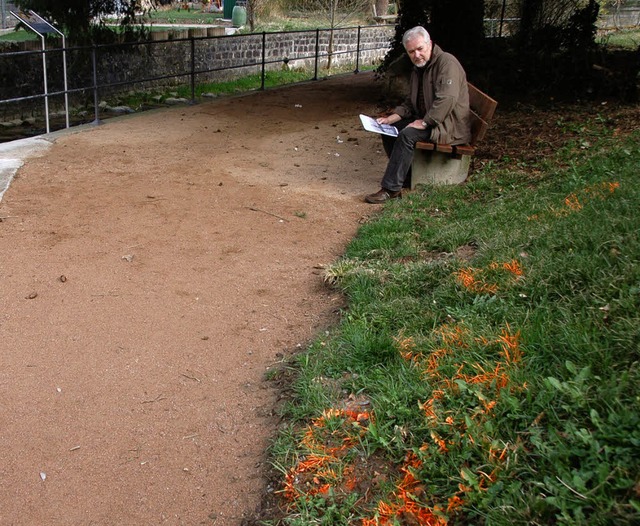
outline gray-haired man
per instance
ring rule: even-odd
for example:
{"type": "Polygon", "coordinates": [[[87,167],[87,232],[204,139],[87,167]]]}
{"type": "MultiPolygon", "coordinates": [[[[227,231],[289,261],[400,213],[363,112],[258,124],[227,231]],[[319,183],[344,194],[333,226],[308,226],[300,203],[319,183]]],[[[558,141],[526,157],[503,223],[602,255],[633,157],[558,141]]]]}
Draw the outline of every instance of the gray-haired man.
{"type": "Polygon", "coordinates": [[[393,110],[393,114],[376,119],[379,123],[394,125],[399,129],[398,138],[382,135],[383,144],[389,160],[379,191],[364,198],[366,202],[376,204],[383,203],[389,199],[402,197],[402,189],[410,169],[415,145],[418,141],[424,141],[456,145],[468,143],[471,137],[469,114],[469,98],[465,71],[457,59],[432,42],[428,32],[420,25],[405,32],[403,36],[403,44],[408,55],[414,65],[410,80],[410,92],[404,102],[393,110]]]}

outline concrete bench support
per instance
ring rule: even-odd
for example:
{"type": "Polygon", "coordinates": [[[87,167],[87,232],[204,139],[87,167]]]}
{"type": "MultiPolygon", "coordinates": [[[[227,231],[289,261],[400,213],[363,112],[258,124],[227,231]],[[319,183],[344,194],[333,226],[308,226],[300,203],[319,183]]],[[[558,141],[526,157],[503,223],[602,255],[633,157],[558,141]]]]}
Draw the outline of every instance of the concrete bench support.
{"type": "Polygon", "coordinates": [[[431,151],[416,149],[414,156],[412,165],[411,188],[413,189],[420,184],[459,184],[465,181],[468,175],[470,164],[471,156],[467,155],[463,155],[458,158],[454,158],[449,154],[436,151],[431,151]]]}
{"type": "Polygon", "coordinates": [[[486,133],[497,106],[497,102],[468,82],[471,124],[471,141],[469,145],[460,145],[438,144],[427,142],[418,142],[415,148],[412,165],[411,188],[413,189],[420,184],[459,184],[465,181],[469,173],[471,157],[475,154],[477,144],[482,140],[486,133]]]}

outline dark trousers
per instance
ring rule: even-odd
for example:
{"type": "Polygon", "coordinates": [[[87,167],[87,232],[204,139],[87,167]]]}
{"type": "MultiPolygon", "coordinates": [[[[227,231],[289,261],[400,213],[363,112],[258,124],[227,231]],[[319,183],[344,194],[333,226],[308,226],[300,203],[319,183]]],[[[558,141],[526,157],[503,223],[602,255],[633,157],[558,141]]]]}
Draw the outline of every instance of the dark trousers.
{"type": "Polygon", "coordinates": [[[381,187],[388,191],[395,192],[400,190],[404,187],[410,187],[410,173],[415,144],[420,141],[429,141],[431,130],[427,128],[426,130],[420,130],[413,128],[407,128],[407,125],[416,119],[404,119],[394,124],[399,131],[398,137],[393,137],[381,134],[384,149],[389,159],[385,173],[382,180],[381,187]]]}

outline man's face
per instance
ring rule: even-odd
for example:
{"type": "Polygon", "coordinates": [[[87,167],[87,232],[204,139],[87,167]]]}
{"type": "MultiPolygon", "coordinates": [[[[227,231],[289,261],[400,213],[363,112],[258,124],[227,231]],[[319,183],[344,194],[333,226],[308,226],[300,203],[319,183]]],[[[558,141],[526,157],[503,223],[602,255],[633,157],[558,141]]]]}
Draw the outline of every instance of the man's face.
{"type": "Polygon", "coordinates": [[[411,39],[406,43],[405,49],[413,64],[418,67],[424,67],[430,58],[432,49],[432,41],[427,42],[422,36],[418,36],[411,39]]]}

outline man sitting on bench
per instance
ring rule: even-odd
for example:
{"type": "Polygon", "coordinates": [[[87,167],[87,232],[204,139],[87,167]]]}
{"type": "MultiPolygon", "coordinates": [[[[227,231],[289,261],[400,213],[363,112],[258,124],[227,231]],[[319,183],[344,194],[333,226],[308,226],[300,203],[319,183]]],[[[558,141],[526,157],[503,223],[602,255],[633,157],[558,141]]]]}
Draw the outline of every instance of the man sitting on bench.
{"type": "Polygon", "coordinates": [[[471,135],[469,113],[469,96],[465,71],[457,59],[432,42],[429,33],[420,25],[405,32],[403,36],[403,45],[414,66],[410,80],[410,93],[403,103],[394,109],[391,115],[377,118],[377,123],[397,126],[399,133],[398,138],[382,135],[384,150],[390,158],[378,192],[366,196],[364,201],[374,204],[383,203],[389,199],[401,197],[404,184],[410,169],[416,143],[420,141],[457,145],[470,143],[471,135]]]}

